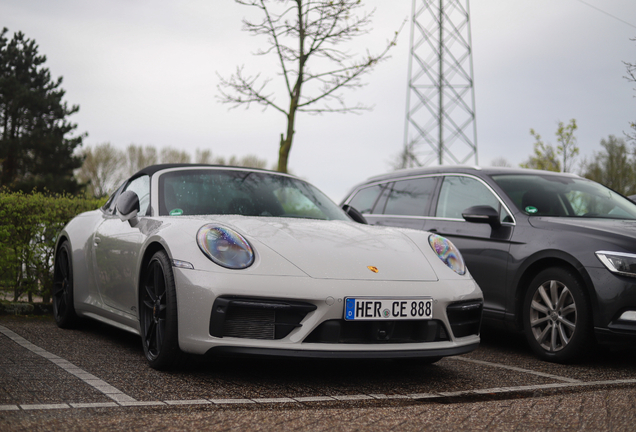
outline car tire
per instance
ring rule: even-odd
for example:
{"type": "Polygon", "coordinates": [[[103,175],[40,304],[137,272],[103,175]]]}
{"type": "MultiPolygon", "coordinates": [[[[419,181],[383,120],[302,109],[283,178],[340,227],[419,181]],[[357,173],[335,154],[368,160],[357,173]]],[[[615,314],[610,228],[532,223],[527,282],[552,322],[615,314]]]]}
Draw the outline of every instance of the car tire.
{"type": "Polygon", "coordinates": [[[52,294],[53,300],[53,313],[57,326],[61,328],[73,328],[77,323],[79,319],[74,309],[73,280],[72,250],[68,241],[64,241],[59,247],[55,256],[53,282],[52,294]]]}
{"type": "Polygon", "coordinates": [[[178,328],[177,303],[174,277],[170,260],[164,251],[158,251],[151,258],[142,276],[142,283],[140,287],[139,315],[142,344],[147,361],[152,368],[159,370],[168,370],[178,365],[184,356],[178,345],[178,328]]]}
{"type": "Polygon", "coordinates": [[[541,271],[532,281],[526,293],[523,306],[523,314],[524,332],[529,344],[537,356],[544,360],[559,363],[568,363],[581,360],[588,350],[593,342],[591,313],[590,306],[579,280],[572,272],[560,267],[553,267],[541,271]]]}

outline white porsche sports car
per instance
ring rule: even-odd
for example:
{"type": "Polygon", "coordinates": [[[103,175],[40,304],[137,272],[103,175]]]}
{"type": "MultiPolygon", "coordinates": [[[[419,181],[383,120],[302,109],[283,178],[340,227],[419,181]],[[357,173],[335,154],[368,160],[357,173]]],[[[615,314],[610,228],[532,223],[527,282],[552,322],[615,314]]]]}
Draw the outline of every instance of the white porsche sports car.
{"type": "Polygon", "coordinates": [[[349,208],[352,218],[313,186],[293,176],[263,170],[216,166],[172,164],[150,166],[138,172],[121,186],[102,208],[76,216],[60,233],[56,248],[54,275],[54,318],[61,328],[73,326],[80,317],[88,317],[140,335],[147,360],[152,368],[165,369],[174,365],[185,354],[238,354],[331,358],[420,358],[428,364],[442,357],[473,351],[478,346],[483,299],[481,291],[469,274],[459,252],[447,239],[427,232],[365,225],[360,214],[349,208]]]}

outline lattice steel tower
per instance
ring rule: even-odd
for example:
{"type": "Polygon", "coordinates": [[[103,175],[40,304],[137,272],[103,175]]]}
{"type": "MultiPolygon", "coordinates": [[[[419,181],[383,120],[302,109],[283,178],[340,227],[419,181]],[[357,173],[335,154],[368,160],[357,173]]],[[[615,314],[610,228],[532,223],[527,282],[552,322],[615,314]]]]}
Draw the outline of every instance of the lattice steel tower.
{"type": "Polygon", "coordinates": [[[478,163],[476,131],[470,22],[469,17],[469,0],[412,0],[412,12],[407,102],[402,167],[424,166],[436,163],[440,165],[447,164],[478,163]]]}

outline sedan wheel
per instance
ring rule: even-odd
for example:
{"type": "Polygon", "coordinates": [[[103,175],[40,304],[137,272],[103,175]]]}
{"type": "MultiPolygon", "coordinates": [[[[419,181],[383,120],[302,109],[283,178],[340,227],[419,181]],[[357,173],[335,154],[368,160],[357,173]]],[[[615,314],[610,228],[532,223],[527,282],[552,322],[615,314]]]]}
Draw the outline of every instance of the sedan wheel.
{"type": "Polygon", "coordinates": [[[165,251],[159,251],[153,255],[147,267],[143,277],[143,284],[140,289],[140,324],[144,352],[149,363],[154,369],[163,370],[171,368],[181,359],[182,355],[178,345],[178,332],[176,294],[173,274],[169,259],[165,251]]]}
{"type": "Polygon", "coordinates": [[[524,305],[524,330],[529,343],[536,354],[544,360],[563,363],[580,359],[591,343],[592,339],[590,314],[589,305],[579,282],[570,272],[560,268],[550,268],[539,273],[532,282],[525,298],[524,305]]]}
{"type": "Polygon", "coordinates": [[[55,257],[53,283],[52,296],[53,294],[53,312],[56,323],[61,328],[70,328],[74,326],[78,319],[74,308],[73,297],[73,276],[70,244],[65,240],[59,248],[55,257]]]}

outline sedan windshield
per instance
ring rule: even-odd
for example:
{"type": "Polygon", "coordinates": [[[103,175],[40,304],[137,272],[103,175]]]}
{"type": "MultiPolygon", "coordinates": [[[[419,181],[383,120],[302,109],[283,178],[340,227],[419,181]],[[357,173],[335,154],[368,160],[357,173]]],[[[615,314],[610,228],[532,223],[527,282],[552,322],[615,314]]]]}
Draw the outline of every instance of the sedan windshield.
{"type": "Polygon", "coordinates": [[[330,220],[349,220],[339,207],[312,185],[292,177],[262,172],[231,170],[180,170],[162,174],[159,180],[159,214],[165,216],[223,214],[234,214],[247,216],[284,217],[330,220]]]}
{"type": "Polygon", "coordinates": [[[602,185],[593,181],[581,178],[553,175],[527,174],[517,175],[508,174],[504,175],[492,175],[493,179],[506,193],[518,208],[523,212],[531,216],[552,216],[598,218],[625,219],[636,220],[636,204],[602,185]]]}

